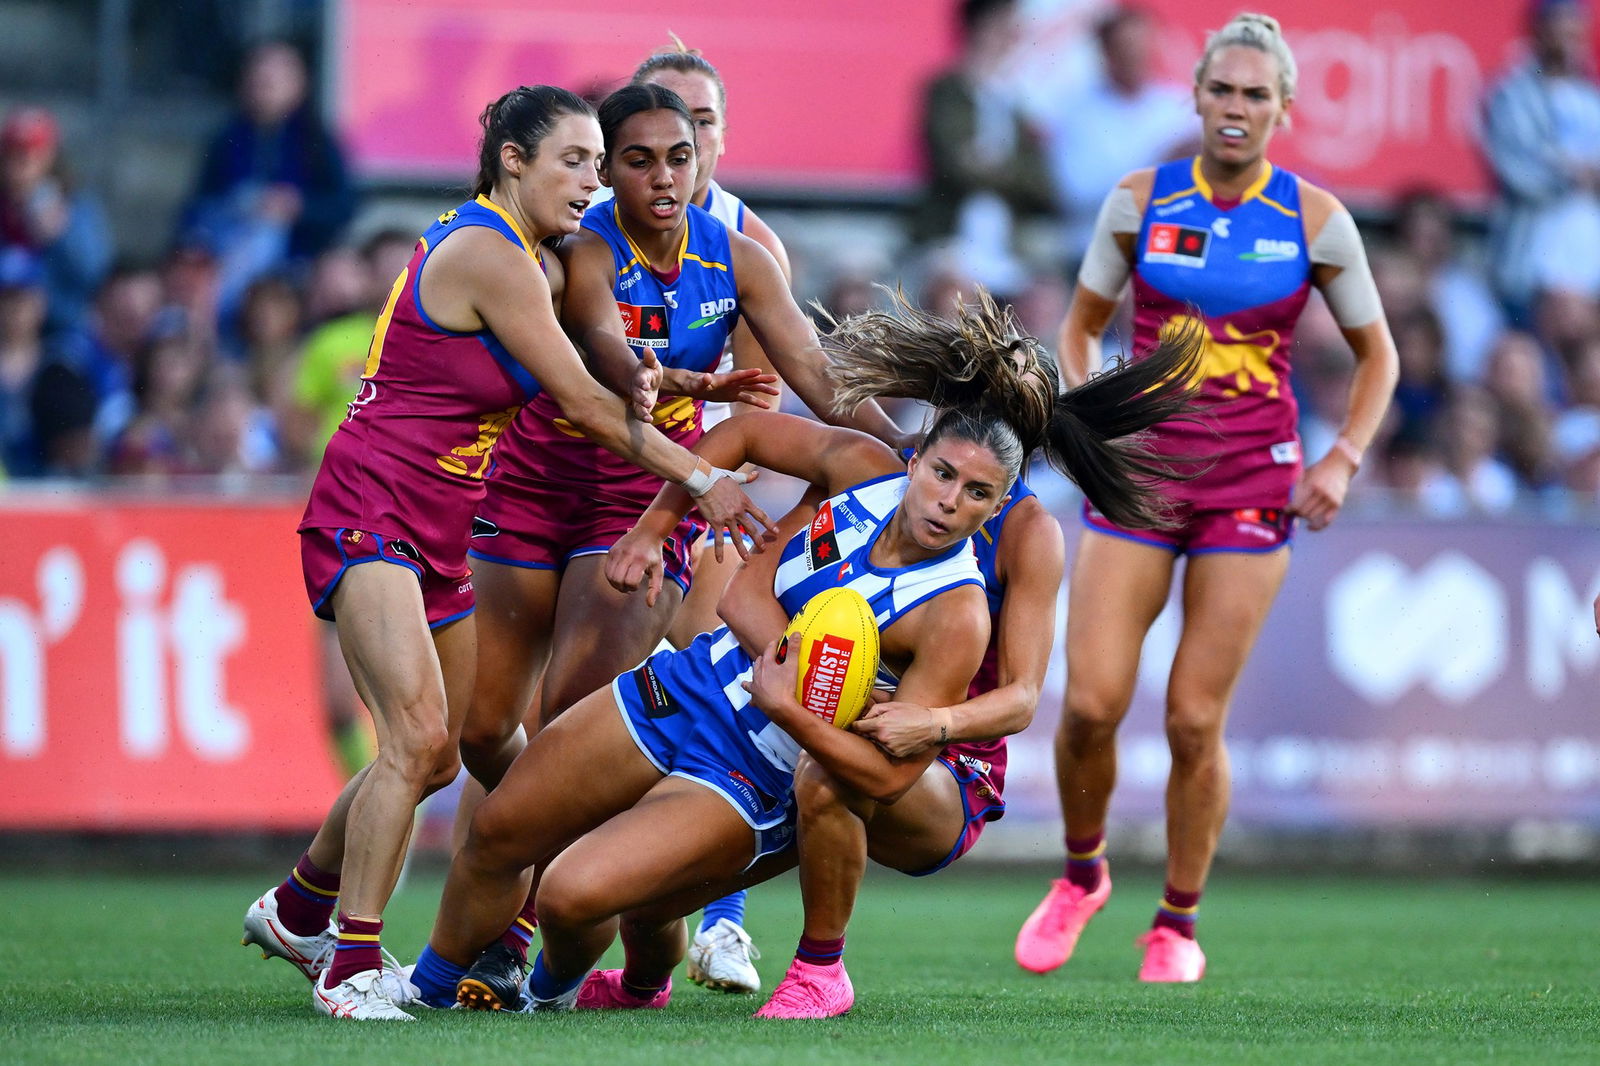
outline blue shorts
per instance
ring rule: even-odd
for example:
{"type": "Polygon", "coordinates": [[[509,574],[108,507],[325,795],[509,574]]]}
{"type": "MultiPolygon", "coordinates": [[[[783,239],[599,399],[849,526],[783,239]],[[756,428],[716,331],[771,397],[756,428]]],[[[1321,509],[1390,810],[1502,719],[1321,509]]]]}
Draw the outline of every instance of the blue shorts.
{"type": "Polygon", "coordinates": [[[751,862],[789,847],[794,841],[796,821],[792,770],[779,767],[756,747],[719,690],[706,691],[705,687],[677,684],[671,666],[681,657],[703,654],[704,642],[698,641],[682,652],[659,652],[637,668],[616,677],[611,692],[637,747],[663,775],[693,780],[723,797],[753,830],[756,850],[751,862]]]}

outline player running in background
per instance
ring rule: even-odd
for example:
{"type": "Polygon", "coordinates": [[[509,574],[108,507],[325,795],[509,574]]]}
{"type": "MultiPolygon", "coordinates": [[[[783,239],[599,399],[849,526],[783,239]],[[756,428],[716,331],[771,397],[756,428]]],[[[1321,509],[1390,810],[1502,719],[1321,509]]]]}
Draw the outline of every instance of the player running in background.
{"type": "Polygon", "coordinates": [[[1165,725],[1173,762],[1166,792],[1168,858],[1165,891],[1143,945],[1142,981],[1198,981],[1206,962],[1194,935],[1196,914],[1228,806],[1229,774],[1222,734],[1232,691],[1287,570],[1294,516],[1320,531],[1335,517],[1389,401],[1397,376],[1397,359],[1354,221],[1334,196],[1267,162],[1265,151],[1275,129],[1286,124],[1295,89],[1296,64],[1274,18],[1244,13],[1211,36],[1196,69],[1195,98],[1204,147],[1198,157],[1131,173],[1107,196],[1086,256],[1060,345],[1066,378],[1078,380],[1096,365],[1100,339],[1132,275],[1135,353],[1147,350],[1170,329],[1191,327],[1197,310],[1207,335],[1200,375],[1201,419],[1159,427],[1153,440],[1174,460],[1213,460],[1197,477],[1173,487],[1183,524],[1165,532],[1132,527],[1088,506],[1070,585],[1065,707],[1056,741],[1057,776],[1066,829],[1066,871],[1019,931],[1014,952],[1021,967],[1043,974],[1066,962],[1084,925],[1110,895],[1104,827],[1116,773],[1116,732],[1132,700],[1143,637],[1166,603],[1178,555],[1185,555],[1182,629],[1168,684],[1165,725]],[[1357,359],[1347,416],[1332,450],[1303,471],[1287,364],[1295,325],[1313,285],[1322,292],[1357,359]]]}
{"type": "Polygon", "coordinates": [[[376,718],[378,757],[348,783],[289,879],[250,905],[244,940],[293,963],[314,981],[313,1001],[321,1012],[342,1018],[404,1020],[408,987],[386,965],[379,945],[382,914],[399,873],[417,802],[453,779],[459,766],[455,743],[476,663],[472,583],[466,562],[467,536],[496,440],[524,401],[543,393],[593,438],[696,494],[709,521],[735,527],[766,522],[731,478],[653,430],[629,424],[624,404],[590,376],[558,325],[552,305],[560,274],[539,252],[540,241],[577,231],[603,146],[592,108],[571,92],[548,87],[523,87],[486,107],[475,197],[444,215],[424,233],[379,317],[358,392],[326,451],[300,527],[307,590],[318,615],[333,619],[357,690],[376,718]],[[337,926],[328,924],[337,899],[337,926]]]}
{"type": "MultiPolygon", "coordinates": [[[[791,865],[793,773],[801,748],[866,803],[906,798],[904,812],[922,811],[927,833],[899,853],[918,868],[937,867],[971,828],[960,776],[946,765],[929,772],[939,748],[898,759],[865,737],[822,725],[790,700],[752,708],[740,686],[765,645],[769,672],[776,638],[802,604],[826,586],[856,586],[874,603],[883,633],[885,660],[898,675],[902,707],[889,720],[959,703],[984,655],[989,629],[977,562],[964,540],[1001,509],[1025,451],[1012,423],[1037,440],[1056,412],[1052,375],[1034,372],[1032,339],[997,325],[991,304],[964,314],[961,330],[930,315],[915,320],[938,334],[897,368],[925,382],[913,396],[962,397],[966,403],[942,415],[907,474],[896,451],[858,435],[798,421],[774,435],[770,416],[730,419],[701,441],[708,454],[758,462],[812,480],[833,496],[816,515],[834,519],[823,534],[804,509],[785,521],[800,528],[770,572],[745,575],[724,599],[738,598],[739,636],[725,629],[701,637],[682,653],[660,653],[562,716],[535,739],[477,815],[468,844],[457,856],[433,939],[414,972],[424,996],[440,1001],[459,980],[463,1002],[476,1006],[511,1005],[522,998],[515,985],[483,980],[463,969],[511,920],[529,867],[536,866],[544,951],[528,981],[537,1005],[626,1007],[665,1004],[670,972],[684,953],[681,915],[734,887],[757,882],[791,865]],[[611,936],[611,918],[645,907],[662,919],[630,925],[628,973],[598,974],[578,989],[611,936]],[[578,758],[618,770],[616,789],[586,788],[577,804],[569,775],[578,758]]],[[[1134,449],[1105,442],[1172,412],[1186,394],[1182,388],[1149,388],[1179,363],[1158,360],[1133,372],[1107,376],[1066,401],[1059,427],[1095,497],[1125,516],[1144,512],[1118,501],[1148,498],[1135,477],[1155,472],[1134,449]]],[[[688,506],[667,489],[607,570],[621,587],[661,586],[660,542],[688,506]]]]}

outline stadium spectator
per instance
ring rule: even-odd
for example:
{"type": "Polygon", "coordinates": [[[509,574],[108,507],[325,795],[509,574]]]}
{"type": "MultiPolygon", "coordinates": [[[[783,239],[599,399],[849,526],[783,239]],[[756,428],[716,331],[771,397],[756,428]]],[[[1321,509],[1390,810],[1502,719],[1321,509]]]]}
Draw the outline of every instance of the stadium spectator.
{"type": "Polygon", "coordinates": [[[134,415],[136,404],[133,389],[136,357],[150,334],[162,300],[161,282],[153,271],[140,267],[124,266],[114,268],[96,293],[89,316],[72,338],[73,364],[89,383],[97,399],[96,434],[102,443],[114,439],[134,415]]]}
{"type": "Polygon", "coordinates": [[[1051,175],[1064,221],[1066,253],[1074,263],[1086,248],[1105,191],[1131,170],[1190,154],[1199,147],[1193,130],[1194,96],[1182,86],[1156,79],[1153,67],[1155,23],[1151,14],[1138,6],[1116,5],[1104,13],[1093,26],[1102,64],[1093,79],[1076,93],[1056,100],[1038,117],[1045,131],[1051,175]]]}
{"type": "Polygon", "coordinates": [[[1551,377],[1552,396],[1560,400],[1565,382],[1565,374],[1575,360],[1577,352],[1591,339],[1600,334],[1600,300],[1572,290],[1551,289],[1539,294],[1533,327],[1541,343],[1559,364],[1559,368],[1551,377]]]}
{"type": "Polygon", "coordinates": [[[44,330],[46,311],[45,271],[39,257],[24,247],[0,247],[0,468],[13,477],[39,476],[45,463],[34,421],[34,389],[41,370],[49,361],[44,330]]]}
{"type": "Polygon", "coordinates": [[[314,468],[335,428],[346,415],[369,350],[376,317],[415,246],[415,236],[396,230],[382,230],[368,238],[353,261],[347,249],[332,249],[315,262],[309,284],[310,314],[317,323],[306,337],[294,377],[294,413],[285,423],[284,443],[287,461],[300,468],[314,468]]]}
{"type": "Polygon", "coordinates": [[[135,414],[110,447],[109,464],[112,474],[141,475],[157,479],[190,472],[194,466],[191,440],[194,410],[206,380],[217,358],[210,337],[194,335],[171,317],[158,322],[135,362],[134,392],[138,406],[135,414]]]}
{"type": "Polygon", "coordinates": [[[1449,385],[1444,356],[1444,334],[1439,318],[1425,305],[1393,320],[1393,334],[1399,361],[1399,376],[1394,397],[1394,407],[1402,421],[1428,428],[1442,410],[1449,385]]]}
{"type": "Polygon", "coordinates": [[[1383,444],[1381,450],[1383,483],[1388,492],[1386,503],[1395,512],[1408,515],[1428,515],[1438,509],[1431,496],[1448,476],[1435,437],[1435,430],[1417,423],[1402,424],[1383,444]]]}
{"type": "Polygon", "coordinates": [[[95,427],[98,404],[94,388],[85,376],[65,362],[51,362],[42,367],[35,380],[31,398],[31,414],[40,460],[40,474],[47,478],[86,479],[99,473],[103,452],[95,427]]]}
{"type": "Polygon", "coordinates": [[[1514,325],[1528,326],[1539,294],[1548,289],[1569,290],[1592,298],[1600,294],[1600,87],[1594,77],[1589,0],[1532,0],[1528,7],[1529,56],[1494,86],[1486,101],[1483,132],[1485,151],[1498,182],[1500,196],[1492,226],[1491,257],[1494,281],[1514,325]]]}
{"type": "Polygon", "coordinates": [[[1421,486],[1420,495],[1424,511],[1431,516],[1456,518],[1477,515],[1495,515],[1507,513],[1515,505],[1518,488],[1516,474],[1495,456],[1500,442],[1500,420],[1493,396],[1479,385],[1460,385],[1453,389],[1437,429],[1443,468],[1421,486]]]}
{"type": "Polygon", "coordinates": [[[268,275],[254,281],[246,292],[237,323],[237,347],[234,360],[245,370],[245,384],[264,414],[274,440],[273,451],[277,455],[278,425],[293,417],[295,377],[303,339],[304,304],[299,290],[282,276],[268,275]]]}
{"type": "Polygon", "coordinates": [[[106,219],[97,200],[76,187],[66,169],[57,121],[49,111],[32,107],[13,110],[0,127],[0,245],[14,245],[29,249],[42,259],[47,299],[46,332],[60,333],[77,325],[111,264],[113,243],[106,219]]]}
{"type": "Polygon", "coordinates": [[[256,46],[244,60],[236,110],[208,145],[192,197],[182,216],[182,236],[203,243],[220,261],[220,310],[225,318],[236,312],[249,284],[259,276],[304,262],[338,241],[356,206],[356,195],[346,171],[343,153],[334,133],[323,124],[309,98],[306,64],[298,49],[284,41],[272,41],[256,46]]]}
{"type": "Polygon", "coordinates": [[[1417,188],[1402,194],[1396,208],[1395,227],[1400,246],[1420,274],[1426,302],[1443,330],[1445,367],[1450,380],[1479,380],[1490,348],[1505,321],[1480,264],[1469,260],[1456,238],[1454,207],[1440,194],[1432,189],[1417,188]]]}
{"type": "Polygon", "coordinates": [[[220,363],[213,367],[196,402],[187,442],[189,450],[185,467],[188,473],[234,477],[275,472],[279,457],[272,413],[251,387],[249,371],[231,363],[220,363]]]}
{"type": "Polygon", "coordinates": [[[924,95],[921,130],[929,179],[912,231],[915,241],[952,241],[975,278],[998,293],[1013,294],[1026,282],[1025,271],[1016,254],[1014,231],[1019,218],[1050,213],[1055,199],[1040,137],[1021,109],[1005,79],[1007,63],[1018,36],[1018,0],[963,0],[959,8],[962,49],[956,64],[933,79],[924,95]]]}
{"type": "Polygon", "coordinates": [[[1556,480],[1557,462],[1552,434],[1555,411],[1550,399],[1551,389],[1548,382],[1546,356],[1534,338],[1518,331],[1508,331],[1498,339],[1491,351],[1483,382],[1496,405],[1499,422],[1499,441],[1496,451],[1518,477],[1521,488],[1537,490],[1548,486],[1556,480]]]}

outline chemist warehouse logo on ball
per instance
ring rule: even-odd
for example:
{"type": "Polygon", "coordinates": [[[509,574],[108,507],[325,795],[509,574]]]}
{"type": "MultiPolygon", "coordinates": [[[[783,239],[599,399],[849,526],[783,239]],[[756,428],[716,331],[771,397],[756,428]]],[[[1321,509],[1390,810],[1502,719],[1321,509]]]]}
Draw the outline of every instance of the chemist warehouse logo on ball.
{"type": "Polygon", "coordinates": [[[1143,258],[1145,262],[1191,267],[1204,267],[1212,234],[1207,229],[1170,223],[1155,223],[1150,226],[1143,258]]]}
{"type": "Polygon", "coordinates": [[[814,640],[810,647],[801,703],[808,710],[831,724],[839,709],[845,681],[854,650],[854,641],[831,634],[826,634],[814,640]]]}

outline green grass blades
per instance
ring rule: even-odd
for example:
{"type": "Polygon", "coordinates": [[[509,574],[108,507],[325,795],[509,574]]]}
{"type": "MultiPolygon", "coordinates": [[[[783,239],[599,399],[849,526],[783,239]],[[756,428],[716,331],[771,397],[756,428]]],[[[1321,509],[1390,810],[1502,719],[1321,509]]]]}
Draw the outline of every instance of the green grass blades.
{"type": "MultiPolygon", "coordinates": [[[[18,1064],[336,1064],[357,1056],[364,1062],[494,1064],[842,1064],[1069,1063],[1102,1064],[1332,1064],[1593,1063],[1600,1060],[1600,950],[1594,885],[1576,881],[1498,879],[1417,881],[1218,872],[1202,905],[1200,933],[1210,961],[1206,980],[1193,986],[1141,986],[1134,938],[1146,928],[1160,896],[1160,874],[1119,869],[1112,900],[1085,932],[1074,959],[1044,978],[1019,971],[1010,957],[1016,929],[1047,886],[1050,870],[970,866],[920,881],[874,871],[858,906],[845,957],[858,993],[853,1014],[825,1022],[757,1022],[749,1016],[765,997],[710,994],[677,976],[672,1003],[663,1011],[510,1016],[419,1011],[415,1024],[341,1024],[314,1014],[307,983],[286,965],[237,945],[244,908],[282,871],[264,871],[260,879],[90,877],[0,878],[0,1062],[18,1064]]],[[[759,966],[767,990],[781,977],[800,927],[798,893],[792,876],[751,893],[749,928],[765,955],[759,966]]],[[[384,943],[404,961],[414,960],[431,924],[438,879],[411,879],[391,904],[384,943]]]]}

